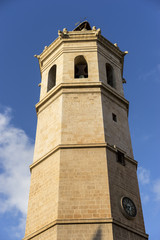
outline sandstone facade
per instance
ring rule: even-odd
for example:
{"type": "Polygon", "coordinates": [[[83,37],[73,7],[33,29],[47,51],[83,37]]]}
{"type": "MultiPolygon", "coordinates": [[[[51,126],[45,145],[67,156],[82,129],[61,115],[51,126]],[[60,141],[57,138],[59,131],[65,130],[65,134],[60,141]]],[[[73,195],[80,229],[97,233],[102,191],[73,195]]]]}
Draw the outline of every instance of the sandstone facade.
{"type": "MultiPolygon", "coordinates": [[[[128,111],[129,103],[124,97],[122,84],[123,78],[123,64],[125,53],[102,36],[99,29],[94,28],[68,32],[66,29],[59,33],[59,37],[38,56],[42,78],[41,85],[40,101],[36,106],[38,121],[33,164],[31,166],[31,183],[26,228],[24,240],[94,240],[143,240],[148,239],[145,231],[137,178],[137,162],[134,160],[128,124],[128,111]],[[121,199],[124,195],[128,197],[136,204],[137,214],[133,219],[127,218],[122,212],[121,199]],[[87,62],[87,77],[75,78],[75,59],[78,55],[87,62]],[[47,91],[49,71],[56,64],[56,82],[54,87],[47,91]],[[112,67],[112,79],[114,79],[114,88],[107,79],[107,64],[112,67]],[[123,155],[125,163],[117,161],[118,151],[123,155]]],[[[84,67],[81,61],[80,65],[84,67]]]]}

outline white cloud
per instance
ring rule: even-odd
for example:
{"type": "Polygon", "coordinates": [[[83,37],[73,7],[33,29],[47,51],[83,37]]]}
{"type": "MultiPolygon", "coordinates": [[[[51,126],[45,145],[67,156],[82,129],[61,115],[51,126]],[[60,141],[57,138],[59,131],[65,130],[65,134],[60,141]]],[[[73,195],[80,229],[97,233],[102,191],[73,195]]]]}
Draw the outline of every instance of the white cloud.
{"type": "Polygon", "coordinates": [[[138,170],[138,176],[139,182],[143,185],[150,183],[150,174],[149,170],[146,169],[142,167],[139,167],[138,170]]]}
{"type": "Polygon", "coordinates": [[[145,141],[146,141],[150,140],[151,136],[152,135],[144,135],[143,137],[142,135],[142,140],[145,141]]]}
{"type": "Polygon", "coordinates": [[[26,218],[23,214],[23,216],[19,218],[19,222],[17,226],[12,226],[11,229],[11,234],[15,233],[14,234],[14,236],[19,239],[23,239],[22,238],[24,235],[26,222],[26,218]]]}
{"type": "Polygon", "coordinates": [[[145,81],[149,81],[154,82],[152,81],[156,82],[160,82],[160,64],[158,64],[152,69],[151,69],[146,73],[140,76],[139,79],[145,81]]]}
{"type": "Polygon", "coordinates": [[[160,201],[160,179],[158,179],[154,182],[153,187],[153,191],[155,194],[155,200],[160,201]]]}
{"type": "Polygon", "coordinates": [[[156,180],[151,180],[150,177],[150,171],[142,167],[139,167],[138,170],[138,175],[139,183],[141,184],[143,192],[142,193],[142,200],[144,203],[148,202],[149,198],[149,195],[152,195],[153,199],[157,201],[160,201],[160,178],[156,180]],[[147,187],[146,189],[144,185],[147,185],[147,187]]]}
{"type": "Polygon", "coordinates": [[[28,199],[30,178],[29,165],[31,164],[33,155],[33,145],[31,141],[24,131],[11,125],[11,109],[6,108],[4,113],[0,113],[0,214],[11,211],[19,212],[21,214],[21,218],[19,220],[19,229],[24,228],[24,220],[26,216],[28,199]]]}

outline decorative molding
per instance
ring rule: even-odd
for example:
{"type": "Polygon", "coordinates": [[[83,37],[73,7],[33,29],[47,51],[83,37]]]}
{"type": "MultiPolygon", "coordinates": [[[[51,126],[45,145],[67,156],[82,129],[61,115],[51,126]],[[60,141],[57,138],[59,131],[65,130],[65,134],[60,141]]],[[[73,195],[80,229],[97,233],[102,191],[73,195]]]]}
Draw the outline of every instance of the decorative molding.
{"type": "Polygon", "coordinates": [[[123,52],[112,43],[104,37],[101,35],[100,35],[98,39],[99,42],[105,47],[109,48],[111,51],[111,52],[116,53],[116,56],[117,54],[120,58],[124,57],[125,53],[123,52]]]}
{"type": "MultiPolygon", "coordinates": [[[[60,90],[64,89],[68,89],[85,88],[101,88],[106,91],[110,93],[124,104],[127,106],[127,110],[129,107],[129,102],[121,95],[114,89],[109,86],[108,86],[101,82],[77,82],[75,83],[62,83],[55,87],[50,91],[47,94],[40,102],[36,104],[36,109],[37,113],[39,112],[40,108],[43,105],[51,98],[57,94],[60,90]]],[[[64,93],[62,90],[60,94],[64,93]]],[[[71,91],[74,93],[76,92],[71,91]]]]}
{"type": "Polygon", "coordinates": [[[45,226],[23,238],[23,240],[30,240],[35,237],[53,227],[57,225],[64,225],[81,224],[113,224],[119,226],[132,232],[138,235],[147,239],[148,239],[148,234],[146,234],[140,231],[134,229],[124,224],[123,224],[112,218],[102,218],[98,219],[58,219],[45,226]]]}
{"type": "Polygon", "coordinates": [[[58,58],[64,53],[81,52],[79,53],[86,52],[96,52],[97,50],[97,46],[84,46],[83,48],[81,47],[67,47],[63,46],[65,47],[60,48],[58,52],[55,53],[57,54],[54,54],[50,60],[46,62],[47,58],[52,54],[52,52],[48,54],[46,58],[42,60],[41,61],[42,64],[41,69],[42,72],[46,70],[49,66],[53,64],[54,60],[55,62],[57,58],[58,58]]]}
{"type": "MultiPolygon", "coordinates": [[[[118,152],[116,151],[120,149],[115,146],[108,144],[110,143],[104,142],[102,143],[95,143],[79,144],[60,144],[55,147],[50,151],[46,154],[34,162],[30,165],[30,170],[31,170],[37,165],[43,161],[48,157],[50,156],[57,151],[61,149],[68,149],[75,148],[73,149],[82,148],[107,148],[115,152],[118,152]]],[[[137,165],[137,161],[133,159],[127,155],[126,154],[125,152],[125,158],[129,161],[136,165],[137,165]]],[[[122,151],[121,148],[120,150],[122,151]]]]}
{"type": "Polygon", "coordinates": [[[127,160],[127,161],[132,163],[132,164],[136,165],[137,168],[138,162],[136,160],[128,156],[125,151],[124,151],[120,148],[115,145],[114,146],[109,144],[110,143],[106,143],[106,148],[110,149],[112,151],[117,153],[118,150],[124,153],[125,160],[127,160]]]}
{"type": "Polygon", "coordinates": [[[30,165],[30,169],[31,171],[33,167],[34,167],[43,161],[48,157],[52,155],[55,152],[61,149],[65,149],[78,148],[102,148],[102,147],[104,148],[108,145],[105,143],[89,143],[87,144],[60,144],[58,145],[46,154],[39,159],[34,162],[30,165]]]}
{"type": "MultiPolygon", "coordinates": [[[[45,47],[44,51],[39,55],[38,55],[40,63],[44,61],[52,52],[64,42],[91,41],[96,41],[100,43],[104,47],[110,50],[113,54],[117,56],[121,59],[125,56],[126,53],[122,51],[104,37],[101,34],[101,33],[100,29],[95,30],[79,31],[67,31],[67,29],[63,29],[63,31],[58,31],[58,35],[60,36],[47,47],[45,47]]],[[[40,65],[41,67],[41,64],[40,65]]]]}
{"type": "Polygon", "coordinates": [[[136,230],[132,228],[127,225],[123,224],[120,222],[114,219],[113,220],[113,224],[128,230],[134,233],[147,239],[148,240],[148,234],[145,234],[145,233],[138,230],[136,230]]]}
{"type": "Polygon", "coordinates": [[[113,64],[120,69],[122,68],[122,64],[117,62],[112,56],[108,56],[106,52],[103,51],[102,46],[101,49],[98,45],[97,52],[107,59],[108,60],[113,64]]]}

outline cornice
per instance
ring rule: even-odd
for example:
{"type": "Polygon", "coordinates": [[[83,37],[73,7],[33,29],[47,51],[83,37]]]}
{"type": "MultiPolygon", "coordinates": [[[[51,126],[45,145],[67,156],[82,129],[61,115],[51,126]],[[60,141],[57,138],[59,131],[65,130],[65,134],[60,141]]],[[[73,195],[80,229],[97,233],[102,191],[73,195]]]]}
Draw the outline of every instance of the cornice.
{"type": "Polygon", "coordinates": [[[57,225],[64,225],[81,224],[113,224],[121,227],[128,230],[133,233],[142,237],[146,239],[148,239],[148,234],[145,233],[128,226],[119,222],[112,218],[100,218],[96,219],[58,219],[50,223],[29,235],[23,238],[23,240],[30,240],[35,237],[49,229],[57,225]]]}
{"type": "Polygon", "coordinates": [[[78,47],[73,46],[69,47],[67,47],[65,45],[58,49],[60,50],[58,51],[54,54],[53,55],[51,59],[46,61],[46,59],[47,58],[51,55],[52,52],[46,56],[47,57],[45,59],[41,60],[41,72],[42,72],[46,69],[51,65],[52,65],[52,63],[64,53],[81,52],[81,53],[84,52],[96,52],[97,50],[97,46],[84,46],[83,48],[81,47],[80,47],[76,46],[78,47]]]}
{"type": "Polygon", "coordinates": [[[101,83],[103,90],[104,90],[112,94],[112,96],[114,96],[115,97],[127,106],[127,110],[129,107],[129,101],[127,100],[121,95],[115,90],[117,89],[112,88],[112,87],[107,85],[103,83],[101,83]]]}
{"type": "Polygon", "coordinates": [[[123,65],[123,59],[126,53],[121,51],[117,46],[113,44],[108,40],[104,37],[102,36],[99,29],[96,30],[78,31],[67,31],[66,34],[59,34],[59,37],[52,42],[48,47],[46,46],[43,51],[40,55],[35,55],[39,60],[40,70],[42,70],[43,61],[54,51],[59,47],[60,47],[62,43],[69,42],[86,41],[96,41],[96,42],[101,44],[103,47],[108,49],[109,50],[120,59],[123,65]]]}
{"type": "Polygon", "coordinates": [[[43,161],[57,151],[61,150],[62,149],[71,149],[88,148],[107,148],[112,151],[115,152],[119,151],[118,150],[122,151],[125,155],[126,160],[127,160],[133,164],[137,166],[137,161],[130,157],[121,149],[114,145],[115,146],[108,144],[110,143],[104,142],[102,143],[94,143],[78,144],[60,144],[55,147],[50,151],[40,158],[34,162],[30,165],[30,170],[31,170],[37,165],[43,161]]]}
{"type": "Polygon", "coordinates": [[[69,32],[68,33],[67,37],[62,38],[62,37],[59,36],[57,39],[52,42],[49,46],[44,48],[43,52],[39,55],[40,60],[42,61],[54,50],[60,45],[64,42],[74,42],[78,40],[79,41],[90,41],[97,40],[97,38],[94,32],[90,31],[82,32],[71,32],[73,31],[69,32]]]}
{"type": "Polygon", "coordinates": [[[98,39],[98,42],[106,48],[110,49],[110,51],[117,55],[118,57],[119,55],[119,59],[120,58],[124,57],[125,53],[126,52],[123,52],[116,46],[104,37],[105,36],[100,35],[98,39]]]}
{"type": "Polygon", "coordinates": [[[73,94],[74,93],[73,89],[82,88],[93,88],[97,89],[100,88],[104,90],[102,91],[106,91],[109,92],[112,96],[117,98],[119,100],[124,104],[126,105],[128,111],[129,106],[129,102],[121,95],[114,89],[108,86],[101,82],[77,82],[75,83],[62,83],[57,86],[47,93],[47,94],[40,102],[35,105],[36,109],[37,113],[38,113],[41,106],[43,105],[54,96],[56,98],[55,94],[56,95],[59,91],[59,94],[63,94],[64,93],[63,89],[72,89],[73,94]]]}
{"type": "Polygon", "coordinates": [[[48,157],[50,156],[57,151],[63,149],[71,149],[86,148],[103,148],[107,146],[108,145],[104,142],[105,143],[95,143],[79,144],[60,144],[55,147],[50,151],[46,154],[34,162],[30,165],[30,170],[43,161],[48,157]]]}
{"type": "Polygon", "coordinates": [[[112,151],[117,153],[117,151],[121,151],[123,154],[124,152],[124,155],[125,159],[135,165],[136,165],[136,169],[137,168],[138,162],[134,159],[127,155],[125,151],[123,151],[124,150],[120,148],[115,145],[111,145],[108,143],[106,143],[106,148],[107,148],[112,151]]]}
{"type": "Polygon", "coordinates": [[[113,64],[119,68],[120,70],[122,68],[122,64],[123,63],[119,62],[111,56],[109,55],[98,46],[97,47],[97,52],[103,56],[107,59],[113,64]]]}
{"type": "Polygon", "coordinates": [[[129,226],[118,221],[114,219],[113,220],[113,224],[128,230],[136,234],[145,238],[147,239],[145,240],[148,240],[148,234],[145,233],[135,229],[129,226]]]}
{"type": "Polygon", "coordinates": [[[29,240],[35,237],[41,233],[57,225],[64,225],[68,224],[66,225],[77,224],[96,224],[100,223],[98,224],[105,223],[112,223],[112,218],[107,219],[103,218],[105,219],[58,219],[50,223],[29,235],[23,238],[23,240],[29,240]]]}

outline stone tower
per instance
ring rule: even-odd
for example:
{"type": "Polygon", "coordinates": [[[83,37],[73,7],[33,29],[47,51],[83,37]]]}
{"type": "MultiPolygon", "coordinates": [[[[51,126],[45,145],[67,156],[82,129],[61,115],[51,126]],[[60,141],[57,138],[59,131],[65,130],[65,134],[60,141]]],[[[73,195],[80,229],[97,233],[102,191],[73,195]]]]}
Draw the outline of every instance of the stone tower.
{"type": "Polygon", "coordinates": [[[128,111],[129,103],[124,97],[122,83],[125,81],[123,77],[123,63],[126,52],[121,52],[117,45],[113,44],[101,35],[101,31],[95,27],[91,28],[87,20],[71,31],[63,30],[58,32],[59,37],[38,56],[42,80],[41,85],[40,101],[36,106],[38,120],[33,164],[30,166],[31,172],[31,181],[28,210],[25,236],[24,240],[144,240],[149,238],[145,231],[137,178],[137,163],[134,159],[132,149],[128,121],[128,111]]]}

